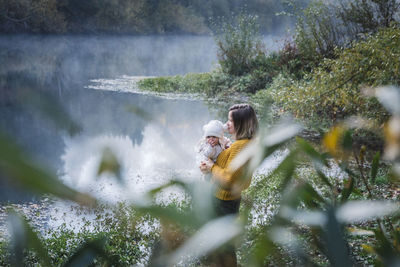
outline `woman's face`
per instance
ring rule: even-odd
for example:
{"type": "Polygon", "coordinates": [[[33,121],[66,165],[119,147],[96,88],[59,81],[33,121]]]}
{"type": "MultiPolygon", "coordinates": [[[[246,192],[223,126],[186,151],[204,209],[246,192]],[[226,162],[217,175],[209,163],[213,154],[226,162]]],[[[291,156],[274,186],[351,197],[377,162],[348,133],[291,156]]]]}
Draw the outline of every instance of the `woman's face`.
{"type": "Polygon", "coordinates": [[[233,123],[232,112],[234,111],[230,111],[228,115],[228,120],[226,124],[227,124],[229,134],[233,135],[235,134],[234,121],[233,123]]]}

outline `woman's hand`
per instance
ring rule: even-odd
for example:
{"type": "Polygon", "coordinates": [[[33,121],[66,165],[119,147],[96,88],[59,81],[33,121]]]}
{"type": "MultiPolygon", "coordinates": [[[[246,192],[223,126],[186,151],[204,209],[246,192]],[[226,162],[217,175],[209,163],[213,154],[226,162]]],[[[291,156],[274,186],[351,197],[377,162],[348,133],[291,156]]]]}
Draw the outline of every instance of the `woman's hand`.
{"type": "Polygon", "coordinates": [[[211,172],[211,169],[214,164],[215,163],[211,160],[209,159],[206,161],[202,161],[199,167],[202,173],[206,174],[211,172]]]}

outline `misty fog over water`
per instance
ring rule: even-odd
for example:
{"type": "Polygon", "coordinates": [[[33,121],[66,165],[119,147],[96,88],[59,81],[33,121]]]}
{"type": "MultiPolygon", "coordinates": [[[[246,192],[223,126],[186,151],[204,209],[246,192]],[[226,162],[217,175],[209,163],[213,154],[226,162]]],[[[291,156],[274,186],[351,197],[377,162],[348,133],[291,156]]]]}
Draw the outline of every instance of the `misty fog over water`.
{"type": "MultiPolygon", "coordinates": [[[[155,76],[185,74],[191,72],[206,72],[215,68],[217,63],[216,50],[213,38],[208,36],[143,36],[139,37],[29,36],[1,36],[0,41],[0,75],[7,78],[6,92],[2,92],[0,128],[10,136],[39,162],[56,172],[59,178],[73,187],[110,199],[119,199],[127,197],[137,190],[144,191],[177,175],[194,176],[199,174],[194,162],[195,155],[193,147],[202,135],[201,127],[209,120],[218,116],[200,100],[166,99],[155,96],[99,90],[100,86],[93,86],[92,79],[102,79],[115,80],[114,87],[120,86],[118,79],[123,76],[155,76]],[[41,115],[35,108],[30,107],[29,99],[18,99],[21,89],[34,92],[38,95],[49,95],[56,105],[61,105],[74,121],[81,126],[81,130],[77,135],[69,136],[67,132],[41,115]],[[108,178],[95,179],[97,169],[102,151],[106,147],[110,147],[122,164],[122,173],[128,185],[123,192],[108,178]],[[131,110],[139,110],[151,115],[151,120],[144,118],[131,110]]],[[[15,195],[2,187],[3,195],[2,201],[15,199],[15,195]]],[[[279,44],[268,37],[267,47],[271,50],[279,44]]]]}

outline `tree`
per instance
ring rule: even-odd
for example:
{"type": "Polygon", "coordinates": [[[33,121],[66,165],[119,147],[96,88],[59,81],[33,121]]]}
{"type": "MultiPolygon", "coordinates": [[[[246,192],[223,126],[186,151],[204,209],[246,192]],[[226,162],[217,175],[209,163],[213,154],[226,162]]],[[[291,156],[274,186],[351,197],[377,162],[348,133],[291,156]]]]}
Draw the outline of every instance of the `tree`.
{"type": "Polygon", "coordinates": [[[1,9],[0,14],[0,31],[7,33],[21,32],[46,33],[53,32],[60,33],[65,32],[66,28],[65,16],[59,12],[56,0],[16,0],[12,1],[4,0],[0,0],[0,5],[1,9]]]}
{"type": "Polygon", "coordinates": [[[377,31],[381,27],[389,27],[392,22],[398,21],[399,17],[399,13],[400,1],[396,0],[363,0],[347,1],[345,2],[342,0],[341,5],[340,3],[341,8],[338,12],[338,17],[342,19],[343,23],[352,25],[355,30],[355,34],[360,33],[372,33],[377,31]]]}
{"type": "Polygon", "coordinates": [[[259,56],[265,55],[262,42],[260,38],[259,27],[256,16],[249,15],[245,13],[241,13],[237,18],[235,22],[231,23],[227,21],[224,21],[221,26],[221,30],[216,33],[215,37],[218,49],[217,56],[223,72],[224,72],[230,75],[239,76],[243,75],[251,71],[254,60],[259,56]]]}

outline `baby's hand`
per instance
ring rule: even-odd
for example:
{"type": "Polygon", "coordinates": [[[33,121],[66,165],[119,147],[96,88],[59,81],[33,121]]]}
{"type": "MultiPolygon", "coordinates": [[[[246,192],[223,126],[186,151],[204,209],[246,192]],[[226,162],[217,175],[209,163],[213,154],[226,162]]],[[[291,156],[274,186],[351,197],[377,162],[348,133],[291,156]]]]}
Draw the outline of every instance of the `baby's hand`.
{"type": "Polygon", "coordinates": [[[223,137],[220,142],[221,146],[225,149],[229,148],[231,146],[231,142],[227,137],[223,137]]]}
{"type": "Polygon", "coordinates": [[[209,159],[207,161],[203,161],[201,162],[199,167],[202,173],[208,173],[212,170],[211,169],[214,164],[214,162],[209,159]]]}

